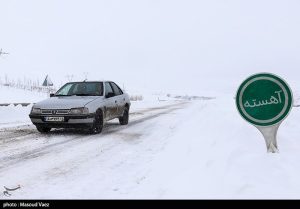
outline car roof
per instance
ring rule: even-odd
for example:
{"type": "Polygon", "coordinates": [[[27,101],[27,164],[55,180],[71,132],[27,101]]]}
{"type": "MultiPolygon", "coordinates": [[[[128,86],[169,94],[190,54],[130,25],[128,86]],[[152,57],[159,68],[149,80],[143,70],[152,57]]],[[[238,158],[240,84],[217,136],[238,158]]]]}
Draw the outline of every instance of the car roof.
{"type": "Polygon", "coordinates": [[[90,80],[92,81],[88,80],[84,80],[86,81],[72,81],[67,83],[84,83],[87,82],[85,83],[99,82],[112,82],[114,81],[106,80],[90,80]]]}

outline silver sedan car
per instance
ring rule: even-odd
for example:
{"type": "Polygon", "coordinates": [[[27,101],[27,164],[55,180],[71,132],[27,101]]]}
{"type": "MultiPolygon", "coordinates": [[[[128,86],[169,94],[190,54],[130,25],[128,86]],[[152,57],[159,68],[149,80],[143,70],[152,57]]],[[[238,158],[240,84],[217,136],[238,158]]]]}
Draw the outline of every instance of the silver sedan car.
{"type": "Polygon", "coordinates": [[[58,90],[55,94],[51,94],[49,99],[37,103],[33,106],[29,116],[32,122],[36,127],[39,132],[44,133],[48,132],[53,128],[72,128],[87,129],[91,134],[96,134],[101,132],[105,122],[113,119],[118,118],[121,125],[125,125],[128,124],[129,118],[130,100],[128,94],[122,91],[118,85],[110,81],[85,81],[83,82],[71,82],[66,84],[58,90]]]}

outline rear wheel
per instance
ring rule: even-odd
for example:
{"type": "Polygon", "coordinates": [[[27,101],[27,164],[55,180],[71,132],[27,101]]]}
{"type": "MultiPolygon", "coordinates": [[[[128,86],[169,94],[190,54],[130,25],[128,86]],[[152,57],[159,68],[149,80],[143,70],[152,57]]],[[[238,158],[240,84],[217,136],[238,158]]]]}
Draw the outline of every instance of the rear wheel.
{"type": "Polygon", "coordinates": [[[92,128],[91,127],[89,131],[90,133],[91,134],[98,134],[102,132],[103,126],[103,114],[101,110],[98,110],[96,113],[94,121],[92,128]]]}
{"type": "Polygon", "coordinates": [[[119,118],[119,121],[121,125],[127,125],[129,121],[129,108],[127,107],[124,108],[123,116],[119,118]]]}
{"type": "Polygon", "coordinates": [[[41,133],[46,133],[50,132],[51,128],[42,126],[36,126],[37,130],[41,133]]]}

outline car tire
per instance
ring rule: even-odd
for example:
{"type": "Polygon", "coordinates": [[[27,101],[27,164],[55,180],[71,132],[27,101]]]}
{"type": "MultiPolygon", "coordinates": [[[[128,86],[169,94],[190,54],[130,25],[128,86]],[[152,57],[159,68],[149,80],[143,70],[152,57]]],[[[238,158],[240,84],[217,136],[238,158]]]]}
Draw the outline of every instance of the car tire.
{"type": "Polygon", "coordinates": [[[103,114],[101,110],[98,110],[96,113],[93,125],[92,124],[92,128],[89,129],[90,134],[98,134],[102,132],[103,127],[104,123],[103,114]]]}
{"type": "Polygon", "coordinates": [[[119,118],[119,121],[120,125],[127,125],[129,121],[129,108],[127,107],[125,107],[123,112],[123,116],[119,118]]]}
{"type": "Polygon", "coordinates": [[[51,131],[51,128],[42,126],[36,126],[37,130],[41,133],[47,133],[51,131]]]}

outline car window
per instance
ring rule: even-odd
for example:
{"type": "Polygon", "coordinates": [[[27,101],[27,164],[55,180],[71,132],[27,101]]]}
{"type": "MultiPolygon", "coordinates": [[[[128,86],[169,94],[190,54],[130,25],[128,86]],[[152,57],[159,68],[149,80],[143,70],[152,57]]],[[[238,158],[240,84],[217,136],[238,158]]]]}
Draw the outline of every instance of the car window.
{"type": "Polygon", "coordinates": [[[109,95],[107,94],[110,93],[114,93],[112,88],[110,84],[107,82],[105,82],[105,96],[109,95]]]}
{"type": "Polygon", "coordinates": [[[91,94],[102,95],[103,93],[102,83],[91,83],[88,85],[86,85],[86,92],[87,94],[91,94]]]}
{"type": "Polygon", "coordinates": [[[119,86],[118,87],[118,88],[120,92],[120,94],[123,94],[123,92],[119,86]]]}
{"type": "Polygon", "coordinates": [[[103,94],[103,83],[101,82],[80,82],[76,83],[69,83],[62,87],[55,95],[58,96],[70,96],[74,95],[87,96],[102,96],[103,94]]]}
{"type": "Polygon", "coordinates": [[[70,83],[65,85],[55,94],[58,95],[68,95],[70,90],[73,85],[73,84],[70,83]]]}
{"type": "Polygon", "coordinates": [[[119,88],[115,83],[111,82],[110,83],[111,85],[116,96],[117,95],[121,95],[122,94],[122,90],[121,92],[119,88]]]}
{"type": "Polygon", "coordinates": [[[75,94],[82,95],[95,95],[99,96],[102,95],[102,84],[100,83],[78,83],[74,84],[74,86],[71,90],[70,95],[77,95],[75,94]]]}
{"type": "Polygon", "coordinates": [[[72,95],[77,94],[86,94],[87,92],[87,85],[84,83],[76,83],[71,90],[70,94],[72,95]]]}

